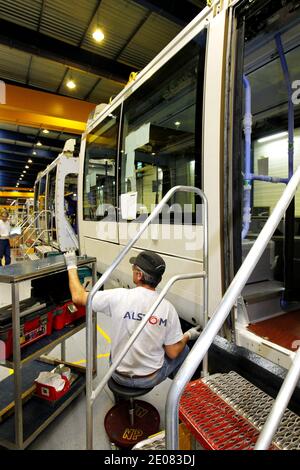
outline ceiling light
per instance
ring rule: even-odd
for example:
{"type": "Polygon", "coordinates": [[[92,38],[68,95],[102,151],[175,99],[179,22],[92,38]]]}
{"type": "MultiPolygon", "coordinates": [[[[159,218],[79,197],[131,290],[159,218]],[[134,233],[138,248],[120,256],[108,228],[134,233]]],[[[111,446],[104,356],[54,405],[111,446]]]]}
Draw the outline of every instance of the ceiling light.
{"type": "Polygon", "coordinates": [[[49,134],[49,130],[47,129],[43,129],[42,133],[43,132],[45,134],[49,134]]]}
{"type": "Polygon", "coordinates": [[[174,121],[174,125],[177,127],[178,127],[182,124],[181,123],[180,121],[176,121],[175,123],[174,121]]]}
{"type": "Polygon", "coordinates": [[[39,140],[36,144],[38,146],[42,146],[42,144],[39,140]]]}
{"type": "Polygon", "coordinates": [[[105,37],[104,34],[100,28],[96,28],[93,33],[92,35],[94,40],[97,42],[101,42],[104,38],[105,37]]]}
{"type": "Polygon", "coordinates": [[[274,134],[258,139],[257,142],[260,143],[267,142],[273,140],[285,137],[288,135],[288,132],[282,132],[274,134]]]}
{"type": "Polygon", "coordinates": [[[76,88],[76,84],[73,79],[69,79],[66,84],[66,85],[69,89],[73,89],[76,88]]]}
{"type": "Polygon", "coordinates": [[[27,173],[26,172],[26,170],[23,170],[23,174],[27,173]]]}
{"type": "Polygon", "coordinates": [[[27,165],[26,164],[25,169],[29,169],[29,166],[27,165]]]}
{"type": "Polygon", "coordinates": [[[32,161],[29,157],[28,162],[28,163],[32,163],[32,161]]]}
{"type": "Polygon", "coordinates": [[[38,153],[35,151],[33,151],[32,154],[35,155],[38,153]]]}

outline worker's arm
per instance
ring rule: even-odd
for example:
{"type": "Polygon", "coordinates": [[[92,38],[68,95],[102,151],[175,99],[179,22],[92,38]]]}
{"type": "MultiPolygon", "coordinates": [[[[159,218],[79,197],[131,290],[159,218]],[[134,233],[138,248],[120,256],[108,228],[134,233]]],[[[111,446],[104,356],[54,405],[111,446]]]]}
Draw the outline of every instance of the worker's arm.
{"type": "Polygon", "coordinates": [[[87,302],[88,294],[85,290],[80,282],[76,268],[73,268],[68,270],[69,282],[69,288],[71,293],[72,299],[72,300],[76,306],[85,306],[87,302]]]}
{"type": "Polygon", "coordinates": [[[69,281],[69,287],[71,294],[72,300],[76,306],[86,306],[88,294],[85,290],[81,284],[78,276],[77,267],[77,258],[75,252],[69,251],[64,254],[66,266],[67,266],[69,281]]]}
{"type": "Polygon", "coordinates": [[[164,347],[166,355],[171,359],[175,359],[183,350],[188,342],[188,341],[192,340],[196,340],[199,336],[200,332],[197,327],[196,328],[192,328],[184,333],[182,339],[178,342],[174,344],[170,345],[165,345],[164,347]]]}

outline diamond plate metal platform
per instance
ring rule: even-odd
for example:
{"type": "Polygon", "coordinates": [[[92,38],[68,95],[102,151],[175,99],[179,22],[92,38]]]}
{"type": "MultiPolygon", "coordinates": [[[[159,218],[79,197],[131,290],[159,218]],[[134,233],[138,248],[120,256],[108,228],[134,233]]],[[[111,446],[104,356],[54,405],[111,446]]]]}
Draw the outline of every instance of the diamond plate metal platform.
{"type": "MultiPolygon", "coordinates": [[[[179,417],[204,449],[213,450],[253,450],[260,431],[266,420],[274,401],[271,397],[234,372],[225,374],[215,374],[203,379],[190,382],[187,386],[181,398],[179,410],[179,417]]],[[[291,411],[286,410],[279,428],[273,439],[271,450],[300,450],[300,417],[291,411]]],[[[165,437],[162,433],[153,440],[148,439],[140,443],[139,449],[165,449],[165,437]]]]}
{"type": "MultiPolygon", "coordinates": [[[[204,379],[192,382],[187,386],[180,402],[180,417],[196,438],[207,449],[249,450],[254,448],[259,432],[264,424],[274,402],[272,398],[236,373],[232,372],[226,374],[215,374],[204,379]]],[[[300,417],[286,409],[279,429],[273,439],[272,449],[295,450],[300,450],[300,417]]]]}
{"type": "MultiPolygon", "coordinates": [[[[202,380],[215,393],[220,397],[241,415],[245,417],[256,429],[261,430],[271,410],[274,400],[268,395],[242,377],[233,371],[227,374],[215,374],[202,380]]],[[[280,426],[273,439],[273,443],[279,448],[283,450],[300,450],[300,417],[294,413],[287,409],[284,414],[280,426]]]]}

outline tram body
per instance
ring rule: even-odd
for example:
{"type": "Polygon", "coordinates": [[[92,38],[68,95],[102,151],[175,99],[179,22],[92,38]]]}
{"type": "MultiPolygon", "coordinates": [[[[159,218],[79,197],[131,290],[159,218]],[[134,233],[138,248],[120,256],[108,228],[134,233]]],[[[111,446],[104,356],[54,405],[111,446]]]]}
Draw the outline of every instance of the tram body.
{"type": "Polygon", "coordinates": [[[36,226],[41,239],[46,243],[62,251],[78,249],[77,226],[77,194],[79,163],[78,157],[73,157],[74,148],[76,143],[75,139],[70,139],[66,142],[62,152],[44,171],[39,173],[35,182],[34,189],[34,208],[36,216],[36,226]]]}
{"type": "MultiPolygon", "coordinates": [[[[287,141],[278,137],[269,145],[260,141],[260,136],[286,131],[288,106],[284,78],[276,51],[274,35],[280,33],[283,44],[289,55],[290,74],[295,81],[299,70],[300,28],[300,9],[289,1],[283,8],[278,2],[223,1],[206,8],[102,111],[99,116],[89,122],[81,142],[78,192],[79,200],[79,232],[81,253],[97,257],[97,270],[103,273],[138,229],[145,218],[171,187],[179,185],[200,187],[208,198],[208,250],[209,316],[213,313],[266,220],[284,189],[284,184],[274,184],[263,181],[253,181],[251,191],[252,218],[246,238],[242,241],[245,187],[244,122],[245,94],[242,77],[247,77],[251,85],[252,114],[251,171],[259,174],[263,166],[266,175],[287,177],[287,141]]],[[[165,215],[152,224],[112,274],[107,287],[132,287],[130,257],[142,250],[152,250],[162,255],[167,265],[162,286],[175,274],[200,272],[203,268],[203,243],[202,204],[193,194],[178,193],[171,200],[165,215]]],[[[248,324],[284,312],[277,296],[268,314],[265,299],[256,302],[254,312],[244,304],[232,313],[225,332],[230,339],[284,366],[290,365],[292,351],[248,331],[248,324]]],[[[189,280],[176,283],[167,297],[174,303],[181,318],[191,324],[203,324],[203,294],[201,280],[189,280]]],[[[282,270],[274,276],[274,264],[280,257],[280,247],[286,236],[281,234],[280,242],[272,240],[248,283],[253,290],[263,282],[277,283],[278,291],[283,290],[282,270]]],[[[300,163],[300,131],[295,128],[294,167],[300,163]]],[[[300,211],[297,195],[295,219],[300,211]]]]}

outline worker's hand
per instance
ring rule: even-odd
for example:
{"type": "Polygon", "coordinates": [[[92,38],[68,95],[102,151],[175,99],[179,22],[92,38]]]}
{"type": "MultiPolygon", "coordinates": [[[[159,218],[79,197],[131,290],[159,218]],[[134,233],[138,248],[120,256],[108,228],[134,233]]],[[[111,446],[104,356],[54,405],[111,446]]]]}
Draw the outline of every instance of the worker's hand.
{"type": "Polygon", "coordinates": [[[65,262],[67,267],[67,270],[73,269],[77,269],[77,259],[75,251],[68,251],[64,253],[65,262]]]}
{"type": "Polygon", "coordinates": [[[194,327],[186,331],[184,334],[189,336],[189,340],[195,341],[196,340],[197,340],[201,333],[199,330],[200,327],[198,326],[199,327],[194,327]]]}

